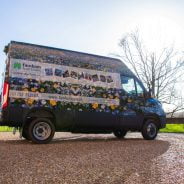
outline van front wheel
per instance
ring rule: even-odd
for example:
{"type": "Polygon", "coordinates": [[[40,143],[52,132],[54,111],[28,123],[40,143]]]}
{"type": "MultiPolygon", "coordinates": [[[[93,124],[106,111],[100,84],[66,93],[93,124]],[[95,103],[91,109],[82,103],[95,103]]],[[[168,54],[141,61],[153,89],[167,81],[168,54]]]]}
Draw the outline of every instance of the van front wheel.
{"type": "Polygon", "coordinates": [[[31,122],[30,123],[28,129],[28,134],[31,141],[38,144],[42,144],[49,143],[52,139],[55,133],[55,128],[53,124],[50,120],[51,119],[43,118],[37,118],[35,119],[31,122]]]}
{"type": "Polygon", "coordinates": [[[143,139],[150,140],[154,140],[156,137],[158,132],[158,128],[156,124],[155,120],[149,119],[151,120],[147,120],[144,124],[142,130],[142,136],[145,138],[143,139]]]}
{"type": "Polygon", "coordinates": [[[113,132],[114,135],[118,138],[120,139],[125,137],[124,136],[127,134],[127,131],[125,130],[117,130],[113,132]]]}

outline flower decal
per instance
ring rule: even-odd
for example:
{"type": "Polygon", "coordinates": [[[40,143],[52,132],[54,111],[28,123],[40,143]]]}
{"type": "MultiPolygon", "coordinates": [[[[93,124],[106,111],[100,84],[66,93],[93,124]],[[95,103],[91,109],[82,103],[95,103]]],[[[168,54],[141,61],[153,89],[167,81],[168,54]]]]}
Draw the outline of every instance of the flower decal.
{"type": "Polygon", "coordinates": [[[36,92],[37,90],[38,89],[34,87],[32,88],[31,89],[32,92],[36,92]]]}
{"type": "Polygon", "coordinates": [[[117,106],[113,105],[110,105],[110,107],[113,111],[117,106]]]}
{"type": "Polygon", "coordinates": [[[58,103],[54,100],[50,100],[51,107],[52,106],[56,106],[57,104],[58,103]]]}
{"type": "Polygon", "coordinates": [[[41,104],[44,105],[46,105],[47,101],[46,103],[46,100],[41,100],[41,104]]]}
{"type": "Polygon", "coordinates": [[[132,99],[128,98],[127,101],[129,103],[133,102],[132,101],[132,99]]]}
{"type": "Polygon", "coordinates": [[[34,101],[34,99],[32,99],[28,98],[26,101],[28,105],[32,105],[34,101]]]}
{"type": "Polygon", "coordinates": [[[28,89],[26,88],[24,88],[23,91],[28,91],[28,89]]]}
{"type": "Polygon", "coordinates": [[[40,92],[43,93],[44,93],[45,89],[44,88],[40,88],[40,92]]]}
{"type": "Polygon", "coordinates": [[[95,109],[99,108],[98,107],[98,103],[94,103],[93,105],[92,103],[92,108],[95,109]]]}
{"type": "Polygon", "coordinates": [[[55,88],[55,89],[59,87],[59,84],[58,83],[54,83],[53,87],[55,88]]]}

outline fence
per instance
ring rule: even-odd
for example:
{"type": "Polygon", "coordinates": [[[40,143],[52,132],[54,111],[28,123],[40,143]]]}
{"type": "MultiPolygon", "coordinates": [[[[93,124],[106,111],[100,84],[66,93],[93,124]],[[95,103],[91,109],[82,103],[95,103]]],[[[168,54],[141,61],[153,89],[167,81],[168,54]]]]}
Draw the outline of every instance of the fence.
{"type": "Polygon", "coordinates": [[[167,124],[184,124],[184,118],[167,118],[166,121],[167,124]]]}

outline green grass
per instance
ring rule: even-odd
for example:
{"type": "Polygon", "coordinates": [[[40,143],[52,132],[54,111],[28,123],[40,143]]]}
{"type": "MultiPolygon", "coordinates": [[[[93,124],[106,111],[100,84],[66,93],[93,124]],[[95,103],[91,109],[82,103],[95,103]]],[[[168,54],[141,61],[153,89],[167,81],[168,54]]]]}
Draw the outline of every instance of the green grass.
{"type": "Polygon", "coordinates": [[[184,133],[184,124],[168,124],[167,123],[166,128],[162,129],[160,129],[160,132],[169,133],[184,133]]]}
{"type": "MultiPolygon", "coordinates": [[[[167,132],[172,133],[184,133],[184,124],[168,124],[167,123],[166,128],[162,129],[160,129],[160,132],[169,133],[167,132]]],[[[0,126],[0,132],[9,132],[13,131],[13,129],[9,127],[5,126],[0,126]]]]}
{"type": "Polygon", "coordinates": [[[0,126],[0,132],[12,132],[13,130],[14,129],[6,126],[0,126]]]}

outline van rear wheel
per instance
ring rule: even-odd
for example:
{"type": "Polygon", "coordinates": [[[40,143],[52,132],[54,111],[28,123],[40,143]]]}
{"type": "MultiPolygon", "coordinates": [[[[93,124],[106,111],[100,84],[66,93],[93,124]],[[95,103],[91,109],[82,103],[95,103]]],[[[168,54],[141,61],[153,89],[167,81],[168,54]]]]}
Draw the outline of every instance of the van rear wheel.
{"type": "Polygon", "coordinates": [[[28,131],[25,129],[23,129],[22,133],[22,137],[26,139],[26,140],[30,140],[28,135],[28,131]]]}
{"type": "Polygon", "coordinates": [[[120,139],[125,137],[124,136],[127,134],[127,131],[125,130],[117,130],[113,132],[114,135],[118,138],[120,139]]]}
{"type": "Polygon", "coordinates": [[[28,133],[28,124],[27,123],[23,126],[22,133],[22,137],[26,139],[26,140],[30,140],[28,133]]]}
{"type": "Polygon", "coordinates": [[[154,140],[156,137],[158,132],[158,128],[156,124],[156,121],[152,119],[150,119],[146,121],[143,126],[142,131],[142,137],[143,135],[144,139],[149,140],[154,140]]]}
{"type": "Polygon", "coordinates": [[[44,144],[49,143],[52,139],[55,133],[55,128],[51,120],[47,118],[38,118],[34,119],[34,120],[30,122],[28,129],[28,135],[31,141],[38,144],[44,144]]]}

